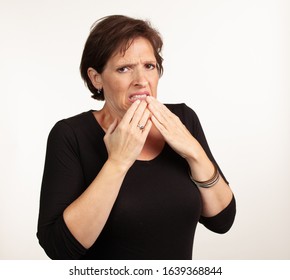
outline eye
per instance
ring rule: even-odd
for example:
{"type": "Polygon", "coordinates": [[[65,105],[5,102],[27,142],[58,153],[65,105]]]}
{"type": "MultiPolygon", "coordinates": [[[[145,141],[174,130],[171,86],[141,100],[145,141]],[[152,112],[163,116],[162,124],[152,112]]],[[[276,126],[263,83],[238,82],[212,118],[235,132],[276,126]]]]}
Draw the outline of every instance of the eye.
{"type": "Polygon", "coordinates": [[[156,65],[152,63],[147,63],[146,65],[145,63],[145,68],[149,70],[154,70],[156,67],[156,65]]]}
{"type": "Polygon", "coordinates": [[[125,73],[129,71],[129,67],[125,66],[121,66],[123,67],[119,67],[117,70],[117,72],[121,73],[125,73]]]}

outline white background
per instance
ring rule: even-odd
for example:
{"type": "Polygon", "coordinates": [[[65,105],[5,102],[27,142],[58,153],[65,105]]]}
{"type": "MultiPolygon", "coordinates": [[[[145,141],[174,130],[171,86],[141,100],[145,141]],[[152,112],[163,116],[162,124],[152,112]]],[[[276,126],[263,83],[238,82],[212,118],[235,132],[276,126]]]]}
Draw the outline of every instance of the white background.
{"type": "Polygon", "coordinates": [[[150,20],[163,36],[164,44],[163,52],[165,73],[160,81],[159,98],[162,102],[173,103],[184,102],[195,110],[200,118],[213,153],[231,185],[237,200],[237,214],[235,223],[231,231],[224,235],[218,235],[207,230],[201,225],[197,228],[193,259],[290,259],[290,169],[290,109],[290,54],[290,6],[288,0],[236,0],[182,1],[90,0],[72,1],[0,0],[0,130],[0,259],[47,259],[36,238],[36,231],[40,188],[48,133],[56,121],[88,110],[101,108],[103,103],[90,99],[90,93],[81,80],[78,69],[83,47],[91,26],[98,18],[111,14],[123,14],[150,20]]]}

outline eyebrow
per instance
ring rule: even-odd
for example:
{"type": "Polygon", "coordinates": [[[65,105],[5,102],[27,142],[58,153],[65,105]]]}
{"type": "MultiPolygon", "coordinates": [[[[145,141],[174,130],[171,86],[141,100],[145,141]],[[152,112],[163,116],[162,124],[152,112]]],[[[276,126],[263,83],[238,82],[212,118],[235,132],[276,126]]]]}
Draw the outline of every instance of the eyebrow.
{"type": "Polygon", "coordinates": [[[137,65],[137,63],[128,63],[124,62],[124,63],[117,64],[116,67],[117,68],[121,68],[126,66],[129,67],[133,67],[137,65]]]}
{"type": "MultiPolygon", "coordinates": [[[[116,65],[116,68],[125,67],[123,66],[133,67],[137,65],[139,63],[132,63],[124,61],[125,62],[119,63],[116,65]]],[[[144,64],[155,64],[158,62],[155,60],[146,60],[141,62],[144,64]]]]}

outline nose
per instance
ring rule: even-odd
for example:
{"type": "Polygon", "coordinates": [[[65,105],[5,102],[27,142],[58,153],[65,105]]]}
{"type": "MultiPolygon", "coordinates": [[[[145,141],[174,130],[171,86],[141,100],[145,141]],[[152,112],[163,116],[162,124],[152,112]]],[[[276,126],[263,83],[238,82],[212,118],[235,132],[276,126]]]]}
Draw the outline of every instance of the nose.
{"type": "Polygon", "coordinates": [[[148,85],[148,82],[146,81],[142,82],[135,83],[136,86],[145,87],[148,85]]]}
{"type": "Polygon", "coordinates": [[[148,85],[148,81],[146,77],[146,74],[141,70],[137,70],[137,68],[134,76],[134,85],[138,87],[146,87],[148,85]]]}

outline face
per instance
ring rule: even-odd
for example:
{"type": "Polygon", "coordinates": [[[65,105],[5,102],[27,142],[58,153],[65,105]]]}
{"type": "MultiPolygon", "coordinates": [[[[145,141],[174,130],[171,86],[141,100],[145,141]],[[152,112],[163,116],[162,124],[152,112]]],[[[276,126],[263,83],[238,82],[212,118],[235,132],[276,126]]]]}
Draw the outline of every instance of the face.
{"type": "Polygon", "coordinates": [[[148,96],[156,97],[157,93],[157,87],[159,79],[159,73],[158,73],[156,60],[152,46],[148,40],[140,37],[135,39],[125,53],[125,54],[119,51],[109,59],[102,74],[99,75],[99,81],[104,90],[105,99],[107,108],[119,116],[123,116],[124,114],[133,102],[138,99],[144,99],[148,96]]]}

